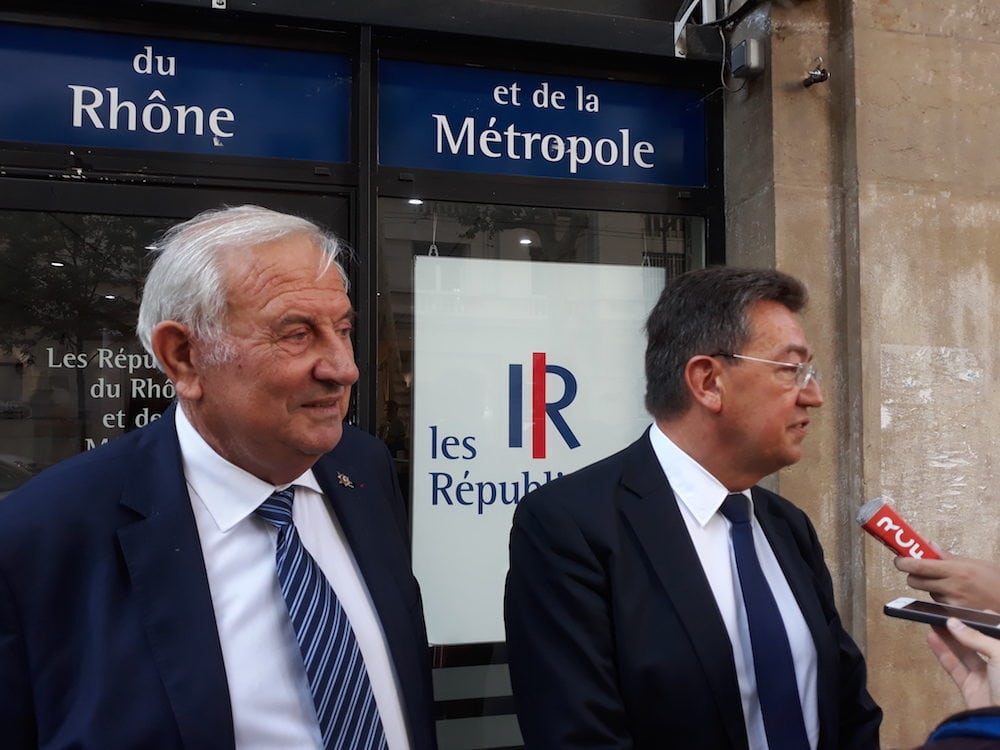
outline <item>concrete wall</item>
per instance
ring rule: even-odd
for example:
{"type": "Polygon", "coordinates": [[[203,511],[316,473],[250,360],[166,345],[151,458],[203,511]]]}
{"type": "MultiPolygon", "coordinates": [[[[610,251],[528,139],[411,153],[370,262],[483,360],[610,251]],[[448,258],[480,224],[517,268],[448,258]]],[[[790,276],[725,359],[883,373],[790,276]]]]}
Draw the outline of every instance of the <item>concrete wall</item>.
{"type": "Polygon", "coordinates": [[[887,600],[912,593],[892,564],[892,553],[863,537],[852,522],[857,507],[870,497],[885,496],[925,535],[955,553],[1000,560],[999,504],[991,462],[1000,453],[1000,396],[997,392],[1000,251],[1000,138],[1000,5],[995,0],[943,3],[939,0],[809,0],[756,11],[734,34],[764,37],[768,72],[727,97],[727,226],[730,263],[773,264],[808,281],[814,299],[805,321],[824,373],[825,406],[816,417],[804,460],[779,476],[779,489],[809,512],[823,538],[844,617],[868,656],[872,692],[885,710],[883,748],[904,748],[919,744],[942,716],[961,706],[958,694],[925,645],[925,627],[883,617],[880,609],[887,600]],[[818,56],[831,73],[831,81],[805,89],[800,83],[818,56]]]}

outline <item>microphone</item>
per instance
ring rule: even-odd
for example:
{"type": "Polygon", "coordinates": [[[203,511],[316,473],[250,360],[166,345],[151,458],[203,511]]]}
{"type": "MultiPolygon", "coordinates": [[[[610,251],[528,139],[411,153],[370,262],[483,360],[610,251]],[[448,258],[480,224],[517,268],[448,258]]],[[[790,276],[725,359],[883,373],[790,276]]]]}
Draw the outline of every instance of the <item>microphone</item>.
{"type": "Polygon", "coordinates": [[[939,554],[905,521],[898,515],[890,505],[880,498],[875,498],[864,504],[858,511],[857,520],[862,528],[900,556],[906,556],[921,559],[941,559],[939,554]]]}

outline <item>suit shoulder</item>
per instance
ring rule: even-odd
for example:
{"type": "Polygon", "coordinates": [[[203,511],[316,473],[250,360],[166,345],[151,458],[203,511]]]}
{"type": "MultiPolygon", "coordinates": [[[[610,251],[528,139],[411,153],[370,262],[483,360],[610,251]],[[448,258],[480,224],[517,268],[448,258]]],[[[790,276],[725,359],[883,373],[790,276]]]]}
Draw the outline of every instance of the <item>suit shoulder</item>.
{"type": "Polygon", "coordinates": [[[52,519],[83,512],[92,512],[95,504],[106,500],[116,503],[127,476],[137,466],[137,451],[148,436],[148,427],[129,433],[88,451],[69,457],[44,470],[0,501],[0,527],[18,518],[36,517],[52,519]]]}
{"type": "Polygon", "coordinates": [[[549,509],[563,508],[582,508],[589,505],[611,505],[611,499],[622,484],[628,466],[638,444],[638,442],[620,451],[574,471],[558,477],[526,494],[519,503],[517,512],[526,507],[525,512],[534,512],[544,506],[549,509]]]}
{"type": "Polygon", "coordinates": [[[776,493],[759,486],[755,486],[752,491],[755,503],[763,504],[770,513],[795,523],[810,523],[807,515],[804,511],[791,501],[776,493]]]}
{"type": "Polygon", "coordinates": [[[755,485],[753,489],[754,501],[768,515],[783,522],[790,530],[797,544],[804,554],[823,548],[809,516],[799,507],[788,499],[755,485]]]}
{"type": "Polygon", "coordinates": [[[385,444],[377,437],[355,426],[351,425],[345,424],[343,428],[343,436],[341,442],[350,445],[362,446],[381,450],[385,444]]]}
{"type": "Polygon", "coordinates": [[[354,426],[345,424],[341,439],[328,455],[341,458],[362,457],[370,457],[374,455],[388,455],[388,449],[384,442],[369,433],[354,426]]]}

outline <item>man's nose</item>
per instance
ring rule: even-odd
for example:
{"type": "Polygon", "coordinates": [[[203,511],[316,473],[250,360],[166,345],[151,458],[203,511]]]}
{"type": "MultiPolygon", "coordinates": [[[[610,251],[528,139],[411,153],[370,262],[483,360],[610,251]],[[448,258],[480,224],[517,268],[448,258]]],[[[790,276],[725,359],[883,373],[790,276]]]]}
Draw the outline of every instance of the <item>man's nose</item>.
{"type": "Polygon", "coordinates": [[[817,408],[823,405],[824,399],[820,383],[814,378],[809,381],[805,387],[800,389],[798,399],[799,404],[808,407],[817,408]]]}
{"type": "Polygon", "coordinates": [[[353,385],[359,378],[359,371],[353,355],[353,350],[349,343],[337,340],[320,352],[314,367],[314,376],[319,380],[336,382],[341,385],[353,385]]]}

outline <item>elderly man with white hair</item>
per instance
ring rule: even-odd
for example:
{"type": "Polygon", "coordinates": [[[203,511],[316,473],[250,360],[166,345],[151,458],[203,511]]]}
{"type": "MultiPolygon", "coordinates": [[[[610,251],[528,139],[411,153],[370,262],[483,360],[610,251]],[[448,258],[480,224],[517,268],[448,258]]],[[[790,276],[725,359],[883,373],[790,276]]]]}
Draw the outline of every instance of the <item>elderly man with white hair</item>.
{"type": "Polygon", "coordinates": [[[342,748],[432,750],[435,746],[428,653],[419,590],[410,570],[405,512],[391,458],[382,441],[343,424],[352,386],[359,376],[352,349],[353,312],[337,239],[306,220],[251,205],[206,212],[166,232],[146,284],[139,316],[138,336],[176,388],[177,401],[153,424],[46,470],[0,503],[0,733],[5,748],[197,749],[240,748],[342,748]]]}

